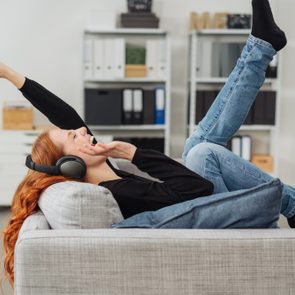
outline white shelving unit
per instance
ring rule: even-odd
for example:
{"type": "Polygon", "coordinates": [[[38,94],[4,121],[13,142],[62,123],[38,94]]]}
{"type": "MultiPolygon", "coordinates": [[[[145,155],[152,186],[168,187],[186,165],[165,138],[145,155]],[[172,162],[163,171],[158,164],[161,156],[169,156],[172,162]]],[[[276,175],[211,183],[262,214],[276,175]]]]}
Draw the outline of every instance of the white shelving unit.
{"type": "MultiPolygon", "coordinates": [[[[245,43],[250,32],[249,30],[224,29],[207,29],[203,30],[196,30],[191,32],[189,38],[189,85],[190,102],[188,130],[189,134],[192,134],[196,127],[196,112],[197,90],[220,90],[227,80],[227,77],[211,77],[206,70],[202,72],[201,67],[211,67],[210,61],[211,57],[211,53],[209,44],[215,42],[230,42],[245,43]]],[[[278,133],[278,126],[280,101],[279,89],[280,91],[280,84],[278,79],[267,78],[263,86],[263,90],[267,90],[276,91],[276,118],[275,125],[243,125],[238,132],[238,134],[246,134],[251,136],[253,140],[252,152],[257,153],[271,154],[274,159],[274,170],[272,174],[274,176],[278,176],[278,160],[276,144],[278,133]]],[[[279,65],[281,60],[279,56],[279,65]]]]}
{"type": "Polygon", "coordinates": [[[127,88],[152,88],[161,87],[165,89],[165,124],[161,125],[126,125],[96,126],[89,126],[92,131],[97,135],[106,134],[110,134],[116,136],[129,137],[127,136],[138,137],[157,137],[164,138],[164,150],[165,154],[170,155],[170,142],[171,106],[171,58],[170,39],[167,32],[159,29],[118,29],[112,30],[100,30],[92,31],[88,30],[84,32],[84,41],[88,39],[107,38],[124,38],[127,43],[131,41],[144,46],[147,40],[165,40],[166,44],[166,58],[167,62],[166,67],[166,77],[161,79],[153,78],[117,78],[111,79],[107,78],[97,79],[84,79],[84,88],[104,88],[111,87],[120,89],[127,88]]]}

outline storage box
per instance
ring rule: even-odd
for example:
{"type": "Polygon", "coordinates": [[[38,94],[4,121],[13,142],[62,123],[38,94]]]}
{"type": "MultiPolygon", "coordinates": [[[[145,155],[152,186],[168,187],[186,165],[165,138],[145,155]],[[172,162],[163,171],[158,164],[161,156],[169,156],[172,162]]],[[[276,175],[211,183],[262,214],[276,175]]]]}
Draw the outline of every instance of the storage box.
{"type": "Polygon", "coordinates": [[[146,65],[126,65],[125,68],[125,77],[130,78],[142,78],[146,77],[147,69],[146,65]]]}
{"type": "Polygon", "coordinates": [[[86,124],[91,125],[122,125],[122,89],[108,89],[102,88],[98,89],[94,89],[86,88],[85,91],[85,116],[86,124]]]}
{"type": "Polygon", "coordinates": [[[24,130],[33,129],[33,108],[31,107],[8,107],[4,106],[3,111],[3,129],[10,129],[8,130],[17,129],[24,130]]]}
{"type": "Polygon", "coordinates": [[[252,156],[252,160],[251,162],[255,165],[262,170],[266,172],[271,173],[273,172],[273,157],[270,155],[257,154],[253,154],[252,156]]]}

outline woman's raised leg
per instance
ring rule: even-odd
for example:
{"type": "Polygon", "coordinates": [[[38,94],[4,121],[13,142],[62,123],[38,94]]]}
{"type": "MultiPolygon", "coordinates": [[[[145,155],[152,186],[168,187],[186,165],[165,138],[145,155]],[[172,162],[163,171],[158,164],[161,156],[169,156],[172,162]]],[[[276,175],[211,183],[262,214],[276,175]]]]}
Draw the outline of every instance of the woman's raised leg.
{"type": "Polygon", "coordinates": [[[285,35],[278,27],[274,21],[268,0],[253,0],[253,22],[252,33],[249,37],[236,66],[229,77],[225,85],[218,95],[208,112],[198,126],[195,131],[186,141],[183,154],[183,159],[185,163],[189,151],[195,146],[201,142],[210,142],[225,146],[229,139],[233,136],[243,123],[255,99],[260,88],[263,84],[265,79],[265,72],[270,62],[275,54],[286,45],[286,40],[285,35]]]}

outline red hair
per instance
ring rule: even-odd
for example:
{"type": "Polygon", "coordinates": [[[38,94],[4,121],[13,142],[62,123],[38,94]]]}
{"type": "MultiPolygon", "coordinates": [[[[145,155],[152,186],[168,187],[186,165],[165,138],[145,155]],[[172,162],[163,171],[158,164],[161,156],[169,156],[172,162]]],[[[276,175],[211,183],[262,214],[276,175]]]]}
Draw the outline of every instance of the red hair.
{"type": "MultiPolygon", "coordinates": [[[[19,232],[24,221],[28,216],[40,210],[38,205],[38,201],[43,190],[53,184],[73,179],[62,176],[52,176],[31,170],[29,170],[23,180],[19,185],[13,197],[11,208],[11,218],[3,232],[4,260],[4,266],[5,276],[13,288],[14,282],[14,249],[18,238],[19,232]]],[[[62,151],[57,148],[51,140],[47,132],[43,132],[37,139],[32,148],[32,158],[34,162],[46,165],[54,165],[59,158],[63,156],[62,151]]]]}

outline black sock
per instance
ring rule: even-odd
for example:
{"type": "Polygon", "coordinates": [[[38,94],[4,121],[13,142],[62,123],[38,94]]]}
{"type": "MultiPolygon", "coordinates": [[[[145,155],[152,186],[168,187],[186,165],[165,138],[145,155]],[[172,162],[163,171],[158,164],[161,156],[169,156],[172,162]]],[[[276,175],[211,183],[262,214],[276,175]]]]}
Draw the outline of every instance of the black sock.
{"type": "Polygon", "coordinates": [[[277,25],[274,20],[270,5],[268,0],[252,0],[253,14],[253,18],[252,35],[265,41],[269,42],[274,48],[277,51],[281,50],[287,43],[287,40],[285,34],[277,25]]]}
{"type": "Polygon", "coordinates": [[[291,228],[295,228],[295,216],[292,217],[287,219],[288,223],[290,227],[291,228]]]}

